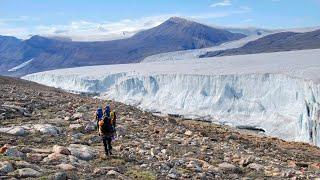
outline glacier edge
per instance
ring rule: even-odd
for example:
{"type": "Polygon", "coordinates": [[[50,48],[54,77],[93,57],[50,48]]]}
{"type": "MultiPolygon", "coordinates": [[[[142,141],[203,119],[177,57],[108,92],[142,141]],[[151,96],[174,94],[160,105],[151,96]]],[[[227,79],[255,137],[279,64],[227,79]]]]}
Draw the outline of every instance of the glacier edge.
{"type": "Polygon", "coordinates": [[[264,128],[267,134],[272,136],[276,136],[286,140],[301,141],[311,143],[320,147],[320,86],[312,81],[293,77],[284,74],[262,73],[238,74],[216,75],[182,74],[142,74],[131,72],[122,72],[120,73],[111,73],[98,76],[100,77],[81,76],[74,74],[42,73],[32,74],[22,78],[25,79],[67,90],[83,92],[94,92],[101,93],[101,97],[118,101],[128,104],[137,106],[143,109],[150,110],[160,111],[164,113],[171,113],[194,117],[209,117],[212,121],[227,122],[233,125],[243,125],[258,126],[264,128]]]}

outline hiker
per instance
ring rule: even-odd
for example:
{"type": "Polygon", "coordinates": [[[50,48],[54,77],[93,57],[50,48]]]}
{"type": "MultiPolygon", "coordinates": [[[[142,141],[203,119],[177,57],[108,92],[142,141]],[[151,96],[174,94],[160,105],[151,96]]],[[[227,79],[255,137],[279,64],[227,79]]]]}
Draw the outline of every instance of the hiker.
{"type": "Polygon", "coordinates": [[[107,105],[102,119],[98,121],[98,127],[99,135],[102,136],[103,146],[104,144],[105,152],[106,156],[112,155],[111,149],[112,151],[112,146],[111,144],[115,129],[114,130],[113,120],[110,116],[110,106],[107,105]]]}

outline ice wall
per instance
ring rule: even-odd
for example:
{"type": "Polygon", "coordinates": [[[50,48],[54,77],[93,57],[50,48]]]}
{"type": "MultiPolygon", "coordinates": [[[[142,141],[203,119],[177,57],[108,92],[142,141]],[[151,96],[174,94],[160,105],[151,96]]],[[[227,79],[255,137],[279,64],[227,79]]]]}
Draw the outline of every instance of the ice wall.
{"type": "Polygon", "coordinates": [[[267,134],[289,140],[308,142],[320,146],[320,86],[312,82],[282,74],[266,74],[208,75],[176,74],[141,74],[125,72],[108,74],[98,77],[88,77],[73,75],[57,75],[53,73],[42,73],[23,77],[30,80],[51,86],[69,90],[85,92],[95,92],[102,93],[102,97],[112,99],[129,104],[138,106],[144,109],[166,113],[171,113],[180,114],[193,117],[202,117],[210,119],[214,121],[231,123],[233,125],[243,125],[258,126],[264,128],[267,134]]]}

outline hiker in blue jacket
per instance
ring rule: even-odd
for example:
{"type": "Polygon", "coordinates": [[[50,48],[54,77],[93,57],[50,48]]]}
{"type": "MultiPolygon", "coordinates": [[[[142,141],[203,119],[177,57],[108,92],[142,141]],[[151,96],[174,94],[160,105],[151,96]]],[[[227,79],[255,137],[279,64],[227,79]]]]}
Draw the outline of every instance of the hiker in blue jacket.
{"type": "MultiPolygon", "coordinates": [[[[108,105],[107,105],[104,110],[105,110],[103,113],[102,118],[97,118],[97,123],[98,127],[99,135],[102,136],[103,146],[104,144],[105,152],[106,156],[112,155],[112,151],[111,153],[112,148],[111,141],[112,143],[112,138],[114,135],[115,129],[114,125],[115,123],[114,121],[115,117],[113,118],[111,118],[110,110],[110,106],[108,105]]],[[[100,114],[100,110],[98,107],[97,113],[99,111],[100,114]]],[[[102,109],[101,110],[102,112],[102,109]]]]}

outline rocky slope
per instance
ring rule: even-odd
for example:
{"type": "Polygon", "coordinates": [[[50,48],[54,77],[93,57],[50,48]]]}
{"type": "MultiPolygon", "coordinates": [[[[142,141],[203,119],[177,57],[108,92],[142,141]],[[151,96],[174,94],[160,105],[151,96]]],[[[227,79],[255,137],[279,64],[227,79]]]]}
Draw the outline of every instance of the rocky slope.
{"type": "Polygon", "coordinates": [[[183,179],[187,178],[198,179],[233,179],[245,177],[296,178],[300,179],[320,177],[320,149],[305,143],[286,142],[282,140],[248,132],[236,130],[229,127],[181,119],[177,117],[160,117],[120,103],[95,99],[85,95],[76,95],[22,80],[0,77],[0,105],[0,126],[1,135],[0,142],[0,179],[20,178],[55,179],[103,179],[107,178],[124,179],[168,179],[172,178],[183,179]],[[118,136],[114,143],[114,153],[111,157],[105,158],[102,144],[92,122],[92,115],[96,107],[108,103],[118,112],[118,136]]]}

